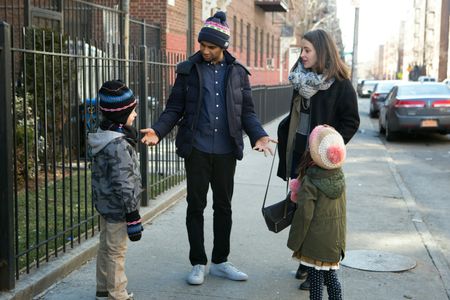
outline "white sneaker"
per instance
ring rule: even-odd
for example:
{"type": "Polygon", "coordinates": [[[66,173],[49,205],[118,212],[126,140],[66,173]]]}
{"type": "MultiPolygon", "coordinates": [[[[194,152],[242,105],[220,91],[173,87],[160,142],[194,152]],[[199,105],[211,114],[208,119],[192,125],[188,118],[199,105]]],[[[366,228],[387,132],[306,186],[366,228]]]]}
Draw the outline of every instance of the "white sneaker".
{"type": "Polygon", "coordinates": [[[248,279],[248,275],[244,273],[239,270],[229,262],[226,262],[218,264],[211,263],[210,269],[209,270],[210,274],[221,277],[227,278],[231,280],[240,281],[244,281],[248,279]]]}
{"type": "Polygon", "coordinates": [[[192,285],[201,285],[204,281],[204,279],[205,265],[196,264],[198,265],[194,265],[192,269],[187,278],[187,282],[192,285]]]}

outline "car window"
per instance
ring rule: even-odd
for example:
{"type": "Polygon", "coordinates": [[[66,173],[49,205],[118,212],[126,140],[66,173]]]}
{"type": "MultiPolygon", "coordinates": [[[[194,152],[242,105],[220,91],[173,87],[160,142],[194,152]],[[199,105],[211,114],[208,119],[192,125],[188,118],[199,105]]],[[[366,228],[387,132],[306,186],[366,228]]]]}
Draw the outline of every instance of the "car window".
{"type": "Polygon", "coordinates": [[[369,80],[365,80],[363,83],[364,87],[371,85],[369,86],[374,86],[377,82],[378,81],[369,80]]]}
{"type": "Polygon", "coordinates": [[[390,104],[395,98],[396,92],[397,94],[398,87],[394,87],[389,93],[386,98],[387,99],[386,104],[390,104]]]}
{"type": "Polygon", "coordinates": [[[376,92],[381,93],[388,93],[395,84],[396,83],[393,82],[389,83],[378,83],[376,88],[376,92]]]}
{"type": "Polygon", "coordinates": [[[447,85],[441,84],[421,84],[423,85],[417,84],[419,85],[411,85],[403,86],[399,87],[399,96],[416,96],[434,94],[439,94],[444,95],[448,94],[450,97],[450,89],[447,85]]]}

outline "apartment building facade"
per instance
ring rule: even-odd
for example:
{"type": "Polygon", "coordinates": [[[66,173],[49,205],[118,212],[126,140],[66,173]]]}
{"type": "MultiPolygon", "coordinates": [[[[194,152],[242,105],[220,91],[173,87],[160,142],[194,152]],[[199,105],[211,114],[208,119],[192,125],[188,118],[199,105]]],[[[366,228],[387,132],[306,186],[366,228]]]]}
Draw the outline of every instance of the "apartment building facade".
{"type": "Polygon", "coordinates": [[[135,18],[157,23],[161,28],[161,48],[171,52],[176,52],[192,54],[200,48],[196,38],[205,20],[219,10],[225,11],[227,15],[227,22],[230,28],[231,36],[229,50],[240,62],[247,66],[252,75],[250,79],[252,85],[274,85],[287,82],[287,51],[281,51],[280,38],[283,24],[277,21],[277,15],[285,13],[288,9],[288,0],[274,1],[264,1],[202,0],[137,0],[131,2],[130,15],[135,18]]]}

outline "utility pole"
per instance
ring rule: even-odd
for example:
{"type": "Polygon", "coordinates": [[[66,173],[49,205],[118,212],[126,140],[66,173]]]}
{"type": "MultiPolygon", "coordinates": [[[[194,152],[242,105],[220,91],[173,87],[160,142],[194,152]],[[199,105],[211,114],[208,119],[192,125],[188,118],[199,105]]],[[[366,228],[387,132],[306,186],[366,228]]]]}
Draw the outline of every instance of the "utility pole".
{"type": "Polygon", "coordinates": [[[358,77],[357,79],[357,67],[358,45],[358,38],[359,16],[359,0],[353,0],[352,3],[355,8],[354,30],[353,41],[352,62],[351,73],[351,77],[352,83],[355,89],[356,89],[358,77]]]}
{"type": "MultiPolygon", "coordinates": [[[[428,49],[427,40],[427,36],[428,22],[427,18],[428,14],[428,0],[425,0],[425,7],[424,12],[425,10],[424,19],[424,41],[423,46],[424,44],[423,51],[423,61],[422,65],[425,69],[426,70],[425,74],[419,74],[422,75],[426,75],[428,74],[428,70],[426,68],[427,64],[426,57],[427,47],[428,49]]],[[[422,70],[423,72],[423,67],[422,70]]]]}
{"type": "Polygon", "coordinates": [[[441,11],[440,34],[440,45],[439,54],[438,77],[438,81],[442,81],[447,78],[448,56],[448,52],[449,42],[448,38],[449,32],[449,0],[442,0],[441,7],[441,11]]]}

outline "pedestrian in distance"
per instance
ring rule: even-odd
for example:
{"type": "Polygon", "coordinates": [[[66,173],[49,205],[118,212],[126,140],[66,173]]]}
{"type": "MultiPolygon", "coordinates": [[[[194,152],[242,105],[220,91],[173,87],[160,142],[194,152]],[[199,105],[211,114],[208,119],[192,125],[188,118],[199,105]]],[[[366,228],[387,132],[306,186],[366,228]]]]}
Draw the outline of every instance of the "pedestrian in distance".
{"type": "Polygon", "coordinates": [[[176,141],[177,154],[184,159],[187,183],[187,205],[186,225],[190,247],[189,256],[192,269],[187,278],[187,282],[192,285],[201,285],[204,281],[205,267],[208,261],[204,245],[204,222],[203,213],[207,203],[207,194],[210,184],[213,194],[213,205],[214,215],[213,226],[214,240],[209,274],[237,281],[247,280],[248,276],[228,261],[232,220],[231,202],[233,193],[236,161],[243,159],[243,130],[248,136],[254,150],[272,154],[269,143],[274,142],[263,129],[256,115],[252,98],[248,70],[227,51],[229,45],[230,33],[224,12],[219,11],[206,20],[198,35],[200,50],[186,60],[177,65],[176,71],[177,76],[165,108],[157,122],[147,129],[141,130],[145,135],[141,141],[148,145],[156,145],[178,123],[178,130],[176,141]]]}
{"type": "Polygon", "coordinates": [[[133,299],[133,294],[127,291],[127,278],[125,274],[125,256],[127,249],[127,240],[136,241],[141,239],[143,228],[139,212],[140,202],[140,195],[142,191],[139,164],[135,148],[138,141],[138,131],[132,125],[137,115],[135,111],[137,103],[132,91],[120,80],[106,81],[98,91],[99,107],[103,117],[97,132],[89,134],[88,141],[92,151],[92,192],[94,205],[100,216],[100,240],[96,265],[96,299],[112,299],[116,300],[133,299]]]}
{"type": "Polygon", "coordinates": [[[309,147],[300,163],[299,177],[300,187],[296,197],[297,207],[292,222],[287,243],[289,248],[294,251],[293,255],[307,270],[310,283],[310,300],[322,300],[323,285],[326,284],[329,299],[336,300],[342,300],[341,287],[336,274],[340,260],[344,258],[345,252],[346,228],[346,211],[345,178],[341,167],[346,157],[346,150],[343,138],[333,127],[319,125],[311,133],[309,137],[309,147]]]}
{"type": "MultiPolygon", "coordinates": [[[[349,72],[347,67],[341,59],[336,45],[330,34],[321,29],[306,32],[301,41],[301,53],[299,59],[293,67],[288,77],[294,89],[290,112],[280,123],[278,128],[279,160],[277,175],[284,180],[295,179],[299,174],[297,167],[307,147],[307,141],[312,129],[319,124],[328,124],[336,129],[341,135],[347,144],[354,135],[359,127],[359,117],[356,93],[349,78],[349,72]]],[[[300,264],[295,277],[303,280],[307,276],[306,269],[300,264]]],[[[307,278],[298,288],[309,290],[309,280],[307,278]]]]}

